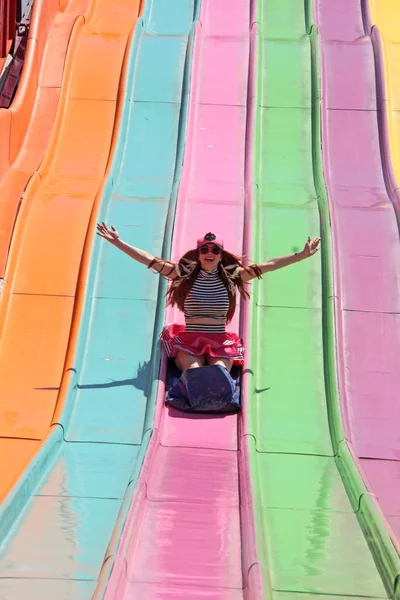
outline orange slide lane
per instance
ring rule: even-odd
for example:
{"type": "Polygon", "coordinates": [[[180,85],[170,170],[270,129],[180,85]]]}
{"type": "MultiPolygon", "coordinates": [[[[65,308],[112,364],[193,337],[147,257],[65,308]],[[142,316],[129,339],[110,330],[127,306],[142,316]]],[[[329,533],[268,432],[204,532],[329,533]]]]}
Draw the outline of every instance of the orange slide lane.
{"type": "Polygon", "coordinates": [[[74,27],[68,49],[58,109],[51,139],[43,162],[30,180],[24,196],[12,239],[4,286],[0,299],[0,502],[5,497],[49,432],[54,412],[62,409],[57,403],[70,336],[78,278],[89,223],[97,194],[104,179],[115,127],[119,120],[116,109],[125,52],[130,34],[140,13],[140,0],[93,0],[80,27],[74,27]]]}
{"type": "Polygon", "coordinates": [[[68,43],[75,23],[83,22],[83,16],[90,0],[35,0],[32,15],[23,70],[17,92],[9,109],[0,109],[0,278],[3,278],[13,229],[22,193],[35,170],[39,167],[47,148],[54,122],[60,94],[61,83],[68,43]]]}

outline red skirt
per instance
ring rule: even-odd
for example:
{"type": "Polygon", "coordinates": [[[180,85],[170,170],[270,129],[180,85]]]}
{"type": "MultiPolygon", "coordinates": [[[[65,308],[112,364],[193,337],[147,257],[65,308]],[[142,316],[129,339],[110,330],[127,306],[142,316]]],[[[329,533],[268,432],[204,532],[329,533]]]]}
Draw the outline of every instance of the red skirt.
{"type": "Polygon", "coordinates": [[[164,327],[160,335],[166,353],[169,358],[175,358],[179,350],[184,351],[192,355],[207,355],[216,358],[227,358],[233,360],[234,365],[242,365],[243,361],[244,349],[239,338],[236,334],[231,332],[219,333],[195,332],[185,332],[185,325],[177,324],[173,324],[164,327]]]}

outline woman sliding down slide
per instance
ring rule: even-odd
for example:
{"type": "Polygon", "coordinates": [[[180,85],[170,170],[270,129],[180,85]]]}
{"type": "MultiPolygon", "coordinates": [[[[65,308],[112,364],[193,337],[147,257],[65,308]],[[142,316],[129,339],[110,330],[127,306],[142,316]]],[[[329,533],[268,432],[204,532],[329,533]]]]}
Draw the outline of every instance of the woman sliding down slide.
{"type": "Polygon", "coordinates": [[[264,273],[282,268],[314,255],[319,249],[320,238],[308,239],[302,252],[271,259],[264,263],[245,266],[238,257],[226,251],[221,237],[211,232],[197,240],[197,247],[185,253],[177,263],[156,257],[121,240],[115,227],[109,228],[104,222],[97,225],[97,234],[134,259],[150,268],[171,281],[167,294],[168,304],[175,305],[184,312],[185,325],[173,324],[165,327],[160,336],[168,357],[175,358],[176,365],[182,371],[206,365],[217,365],[226,369],[229,373],[233,365],[242,365],[244,349],[238,336],[231,332],[226,332],[225,327],[232,319],[236,309],[236,288],[244,299],[249,296],[243,285],[255,277],[260,278],[264,273]]]}

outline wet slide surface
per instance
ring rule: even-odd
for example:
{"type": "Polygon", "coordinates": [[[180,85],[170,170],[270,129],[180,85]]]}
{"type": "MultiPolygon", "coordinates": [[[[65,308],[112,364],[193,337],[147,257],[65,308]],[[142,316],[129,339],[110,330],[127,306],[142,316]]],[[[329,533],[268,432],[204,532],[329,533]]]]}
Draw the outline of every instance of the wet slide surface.
{"type": "Polygon", "coordinates": [[[0,491],[3,497],[17,477],[27,468],[20,485],[1,507],[1,531],[4,542],[0,550],[0,591],[12,597],[26,596],[41,598],[63,593],[86,598],[93,588],[104,553],[103,531],[97,524],[110,519],[114,524],[119,506],[103,511],[101,501],[95,507],[76,497],[67,500],[69,489],[90,484],[90,471],[78,477],[75,470],[91,451],[73,456],[73,451],[60,462],[58,471],[43,496],[31,496],[34,486],[53,454],[42,451],[30,465],[28,460],[46,438],[58,437],[52,451],[62,438],[62,430],[53,420],[54,410],[61,412],[64,397],[59,396],[73,313],[79,271],[89,220],[107,166],[116,115],[117,95],[127,42],[139,12],[139,4],[127,1],[112,2],[97,0],[90,3],[85,22],[75,29],[69,48],[54,131],[46,157],[27,188],[14,235],[0,307],[1,330],[0,353],[0,372],[2,383],[0,414],[1,454],[10,458],[0,491]],[[89,546],[76,549],[75,540],[80,537],[91,540],[89,546]],[[22,520],[15,522],[26,500],[29,504],[22,520]],[[66,474],[62,469],[69,459],[75,467],[66,474]],[[26,527],[19,536],[20,526],[26,527]]]}
{"type": "MultiPolygon", "coordinates": [[[[53,402],[43,402],[42,422],[27,419],[6,407],[3,412],[1,441],[13,462],[7,472],[11,483],[54,424],[37,460],[24,473],[28,491],[34,479],[45,476],[0,551],[0,594],[37,599],[61,597],[87,600],[95,593],[101,595],[115,556],[118,540],[132,495],[135,494],[106,598],[153,597],[235,599],[258,596],[248,580],[250,532],[243,488],[246,478],[236,417],[190,418],[164,408],[162,384],[157,405],[155,427],[141,477],[136,481],[152,429],[156,384],[157,336],[164,316],[162,295],[166,286],[157,277],[98,239],[91,252],[88,279],[77,283],[83,304],[74,360],[66,365],[75,369],[53,417],[62,369],[53,371],[51,385],[41,371],[41,387],[28,408],[34,413],[48,394],[53,402]],[[102,585],[94,590],[103,563],[102,585]]],[[[265,593],[274,598],[387,597],[338,472],[330,439],[323,355],[326,350],[322,329],[326,275],[318,258],[267,276],[261,284],[253,284],[252,330],[262,334],[252,339],[250,368],[255,374],[246,436],[251,448],[260,555],[262,557],[265,593]]],[[[149,0],[131,45],[120,131],[115,157],[101,190],[100,218],[117,225],[122,238],[157,255],[167,255],[179,175],[187,98],[187,40],[194,16],[193,1],[180,0],[176,10],[168,12],[160,0],[149,0]]],[[[309,40],[303,4],[287,0],[260,2],[257,20],[260,22],[255,171],[259,194],[255,198],[254,261],[300,249],[307,235],[322,232],[326,208],[315,168],[318,159],[311,127],[318,128],[319,99],[312,93],[311,44],[316,45],[315,35],[309,40]]],[[[242,252],[246,142],[246,96],[249,52],[249,7],[245,1],[232,13],[222,0],[219,4],[204,1],[195,52],[188,139],[173,242],[173,259],[194,245],[196,237],[213,228],[224,234],[226,247],[242,252]]],[[[29,238],[31,210],[41,216],[49,213],[35,207],[36,198],[50,205],[63,180],[63,200],[69,199],[82,249],[92,204],[103,175],[93,161],[102,157],[103,174],[108,152],[97,154],[81,180],[64,194],[71,173],[47,163],[28,189],[29,208],[22,208],[29,238]],[[77,211],[76,202],[85,201],[86,209],[77,211]]],[[[4,314],[13,314],[17,295],[73,301],[81,256],[72,247],[75,276],[70,268],[66,285],[48,257],[46,267],[56,283],[40,275],[37,289],[30,274],[18,275],[21,264],[12,251],[4,314]]],[[[326,68],[332,55],[354,51],[358,39],[337,38],[344,14],[362,15],[347,2],[345,11],[319,0],[317,11],[326,68]]],[[[346,104],[330,107],[329,98],[339,98],[337,80],[327,82],[326,113],[343,110],[346,104]]],[[[0,515],[0,527],[6,532],[22,506],[0,515]]],[[[89,23],[97,30],[102,20],[92,4],[89,23]]],[[[41,365],[47,344],[32,342],[41,365]]],[[[347,182],[333,187],[345,196],[353,192],[347,182]]],[[[48,318],[24,335],[41,335],[48,318]]],[[[65,348],[70,324],[55,348],[65,348]]],[[[337,63],[329,67],[332,76],[345,72],[337,63]]],[[[181,320],[175,311],[167,311],[167,322],[181,320]]],[[[76,93],[61,99],[68,116],[68,100],[76,100],[76,93]]],[[[41,238],[54,223],[45,217],[41,238]]],[[[375,473],[361,460],[371,482],[375,473]]],[[[56,151],[66,138],[51,141],[56,151]]],[[[76,157],[63,154],[69,167],[76,157]]],[[[50,301],[47,317],[56,314],[50,301]]],[[[55,225],[67,217],[65,208],[55,225]]],[[[31,398],[20,382],[24,398],[31,398]]]]}
{"type": "MultiPolygon", "coordinates": [[[[24,188],[42,160],[49,141],[57,110],[66,54],[72,30],[79,30],[83,22],[83,18],[78,15],[87,6],[88,1],[69,1],[60,11],[59,3],[51,0],[35,1],[27,46],[25,62],[16,96],[9,109],[0,109],[0,278],[4,277],[7,257],[16,214],[24,188]]],[[[32,441],[17,442],[9,439],[3,442],[0,437],[0,470],[2,490],[0,497],[4,496],[27,460],[36,452],[39,443],[32,441]]],[[[8,417],[12,422],[15,417],[14,411],[7,411],[8,417]]],[[[13,277],[9,270],[7,278],[13,277]]]]}
{"type": "MultiPolygon", "coordinates": [[[[246,507],[240,508],[239,481],[238,416],[191,416],[164,407],[164,386],[160,383],[154,430],[122,538],[106,595],[107,600],[137,597],[143,600],[159,597],[178,598],[243,599],[249,565],[246,507]]],[[[238,253],[242,252],[244,204],[244,173],[246,138],[246,104],[249,58],[249,25],[250,7],[247,1],[237,2],[232,12],[230,2],[203,0],[194,46],[188,128],[183,169],[175,219],[172,257],[175,261],[188,249],[193,247],[198,236],[210,230],[222,232],[227,247],[238,253]]],[[[167,322],[181,321],[183,315],[168,309],[167,322]]],[[[233,327],[239,326],[237,317],[233,327]]]]}
{"type": "Polygon", "coordinates": [[[304,2],[269,0],[258,4],[257,19],[259,26],[255,135],[256,139],[254,178],[256,189],[254,204],[252,258],[255,262],[301,250],[308,235],[326,237],[321,254],[313,258],[264,277],[264,281],[254,283],[251,304],[251,342],[249,365],[251,371],[248,432],[253,438],[251,460],[259,555],[263,565],[264,588],[269,590],[267,597],[282,600],[286,598],[386,597],[385,589],[339,473],[330,436],[328,413],[331,397],[325,367],[329,349],[323,333],[326,322],[328,287],[329,237],[326,205],[320,166],[319,97],[315,77],[319,77],[316,61],[316,31],[310,36],[304,2]]]}
{"type": "MultiPolygon", "coordinates": [[[[398,225],[400,214],[399,198],[400,164],[399,142],[400,138],[400,77],[399,73],[400,9],[397,2],[386,0],[375,1],[371,0],[365,2],[366,26],[374,26],[372,40],[377,58],[375,73],[372,57],[371,43],[367,43],[370,56],[365,49],[356,66],[363,65],[363,85],[373,86],[375,75],[379,84],[378,95],[378,120],[381,138],[379,142],[375,112],[368,113],[370,124],[364,128],[361,138],[348,141],[362,149],[356,177],[364,176],[369,186],[355,195],[358,204],[362,210],[357,217],[357,227],[361,233],[357,248],[350,239],[355,216],[346,228],[349,248],[353,254],[364,255],[353,260],[354,266],[365,264],[360,274],[357,288],[349,282],[350,272],[343,283],[353,292],[346,302],[342,301],[343,319],[345,326],[343,346],[349,357],[345,363],[348,374],[346,380],[346,396],[349,434],[368,481],[369,488],[377,497],[395,537],[396,548],[400,553],[400,440],[398,426],[400,416],[399,399],[400,385],[398,359],[400,348],[400,251],[398,225]],[[380,143],[383,155],[384,173],[376,167],[380,143]],[[384,187],[384,176],[390,197],[384,187]]],[[[346,31],[357,20],[349,11],[341,27],[346,31]]],[[[351,95],[361,101],[361,92],[354,86],[351,95]]],[[[353,189],[355,181],[346,168],[346,176],[353,189]]],[[[369,110],[376,111],[376,100],[373,96],[369,110]]],[[[344,261],[341,250],[338,259],[339,265],[344,261]]],[[[359,113],[360,122],[363,115],[359,113]]]]}
{"type": "MultiPolygon", "coordinates": [[[[391,171],[389,141],[398,140],[396,114],[390,112],[396,101],[392,93],[390,103],[383,100],[382,90],[376,88],[376,82],[382,82],[384,77],[393,84],[397,74],[390,42],[386,64],[394,68],[383,74],[378,36],[370,37],[364,27],[361,3],[357,0],[341,3],[340,18],[328,1],[318,2],[318,14],[324,59],[324,150],[334,238],[335,292],[337,299],[337,324],[339,380],[347,436],[353,447],[369,491],[377,496],[387,521],[398,539],[400,534],[399,473],[400,448],[397,422],[400,415],[398,406],[399,382],[397,359],[400,350],[399,291],[400,263],[400,247],[396,214],[392,202],[397,206],[394,179],[391,171]],[[389,128],[385,127],[384,112],[389,110],[389,128]],[[376,54],[376,67],[374,59],[374,45],[376,54]]],[[[399,7],[393,3],[379,3],[382,13],[389,10],[392,19],[399,18],[399,7]]],[[[397,154],[391,144],[393,165],[396,169],[397,154]]]]}
{"type": "Polygon", "coordinates": [[[51,136],[58,105],[67,49],[73,30],[79,30],[83,23],[88,0],[70,0],[61,6],[58,0],[36,0],[33,7],[32,19],[29,31],[23,69],[15,97],[9,109],[0,109],[0,278],[4,277],[8,253],[13,229],[22,194],[30,178],[41,163],[51,136]]]}

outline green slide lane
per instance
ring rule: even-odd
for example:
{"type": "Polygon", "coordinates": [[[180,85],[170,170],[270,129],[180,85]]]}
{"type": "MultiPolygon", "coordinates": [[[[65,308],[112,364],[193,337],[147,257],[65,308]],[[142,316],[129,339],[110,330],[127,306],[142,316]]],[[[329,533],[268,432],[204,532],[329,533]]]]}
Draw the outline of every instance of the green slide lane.
{"type": "Polygon", "coordinates": [[[335,387],[333,368],[327,352],[327,344],[333,344],[330,299],[330,244],[326,196],[324,191],[319,143],[320,135],[316,29],[310,35],[311,7],[298,0],[259,0],[257,12],[258,27],[254,165],[254,205],[251,259],[257,262],[302,249],[308,235],[323,237],[322,253],[311,259],[266,276],[252,285],[250,326],[252,334],[249,350],[249,423],[251,466],[259,552],[267,597],[278,600],[344,596],[378,598],[387,598],[385,588],[337,467],[337,430],[331,439],[330,424],[338,421],[337,407],[329,403],[329,390],[335,387]]]}

